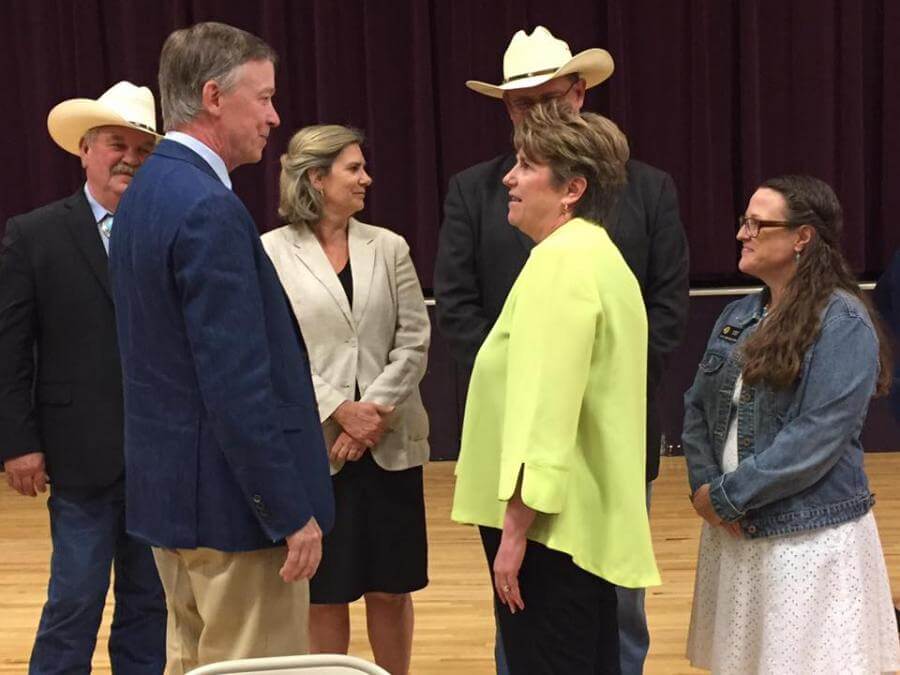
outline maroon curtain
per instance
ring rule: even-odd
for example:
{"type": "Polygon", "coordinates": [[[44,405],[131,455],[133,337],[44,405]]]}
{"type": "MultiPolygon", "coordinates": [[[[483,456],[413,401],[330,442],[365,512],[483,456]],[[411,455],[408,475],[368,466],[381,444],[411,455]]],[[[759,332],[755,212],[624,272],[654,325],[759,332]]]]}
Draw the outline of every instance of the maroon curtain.
{"type": "Polygon", "coordinates": [[[502,52],[514,31],[543,23],[576,51],[599,45],[611,51],[617,66],[611,81],[589,92],[587,108],[608,114],[628,134],[634,156],[672,173],[679,189],[683,218],[692,246],[693,283],[738,283],[733,221],[762,179],[785,172],[809,172],[833,184],[845,208],[845,250],[856,271],[866,278],[877,276],[900,241],[893,219],[900,209],[900,86],[900,3],[889,0],[571,0],[565,2],[476,0],[260,0],[248,4],[206,0],[77,0],[5,0],[0,6],[1,125],[5,131],[0,142],[0,228],[6,218],[73,192],[83,179],[77,159],[56,148],[46,132],[46,114],[59,100],[79,96],[96,97],[115,81],[126,79],[155,89],[159,49],[170,30],[203,20],[221,20],[261,35],[280,53],[276,102],[282,121],[261,164],[236,171],[235,188],[265,231],[277,225],[278,157],[292,132],[307,123],[336,122],[359,126],[368,133],[366,152],[375,182],[363,219],[395,229],[408,239],[424,286],[430,287],[444,189],[451,174],[508,148],[510,129],[502,104],[469,91],[462,83],[467,79],[500,80],[502,52]]]}

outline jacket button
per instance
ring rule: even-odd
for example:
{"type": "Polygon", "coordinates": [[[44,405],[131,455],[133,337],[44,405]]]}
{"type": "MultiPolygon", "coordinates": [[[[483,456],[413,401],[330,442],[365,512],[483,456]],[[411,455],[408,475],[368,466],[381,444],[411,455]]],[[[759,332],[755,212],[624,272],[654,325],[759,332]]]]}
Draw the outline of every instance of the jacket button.
{"type": "Polygon", "coordinates": [[[260,504],[262,501],[262,497],[258,494],[254,494],[252,497],[253,502],[256,504],[260,504]]]}
{"type": "Polygon", "coordinates": [[[748,533],[753,534],[757,531],[757,530],[756,526],[751,524],[746,529],[748,533]]]}
{"type": "Polygon", "coordinates": [[[746,448],[750,445],[750,440],[747,438],[745,438],[741,440],[741,447],[746,448]]]}

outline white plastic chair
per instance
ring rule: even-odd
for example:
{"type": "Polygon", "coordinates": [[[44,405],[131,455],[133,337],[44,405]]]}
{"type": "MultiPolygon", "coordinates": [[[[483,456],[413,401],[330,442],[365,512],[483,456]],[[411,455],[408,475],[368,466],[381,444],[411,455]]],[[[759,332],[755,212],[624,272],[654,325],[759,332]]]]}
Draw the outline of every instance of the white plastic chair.
{"type": "Polygon", "coordinates": [[[226,661],[210,664],[192,670],[186,675],[391,675],[386,670],[365,660],[353,656],[333,654],[312,654],[291,656],[257,658],[226,661]]]}

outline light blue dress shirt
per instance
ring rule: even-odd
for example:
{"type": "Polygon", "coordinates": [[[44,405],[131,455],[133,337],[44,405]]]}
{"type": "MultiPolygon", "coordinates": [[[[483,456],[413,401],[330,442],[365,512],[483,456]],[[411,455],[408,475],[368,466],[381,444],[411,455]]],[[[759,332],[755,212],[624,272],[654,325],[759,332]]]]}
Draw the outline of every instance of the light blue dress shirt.
{"type": "Polygon", "coordinates": [[[210,166],[224,185],[230,190],[233,187],[225,164],[221,157],[205,144],[194,137],[184,133],[176,131],[170,131],[166,133],[165,138],[179,143],[189,148],[201,156],[210,166]]]}
{"type": "Polygon", "coordinates": [[[109,211],[101,205],[92,195],[86,182],[83,190],[92,211],[101,241],[108,256],[109,250],[109,238],[104,234],[100,224],[109,213],[109,211]]]}

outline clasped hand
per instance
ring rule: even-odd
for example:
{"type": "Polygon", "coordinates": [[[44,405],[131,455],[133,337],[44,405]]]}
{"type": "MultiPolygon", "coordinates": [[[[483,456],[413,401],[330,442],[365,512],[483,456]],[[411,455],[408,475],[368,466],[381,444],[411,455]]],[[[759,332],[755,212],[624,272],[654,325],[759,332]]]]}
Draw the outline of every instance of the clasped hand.
{"type": "Polygon", "coordinates": [[[734,537],[739,538],[743,536],[739,521],[729,522],[724,520],[719,517],[712,504],[710,496],[710,485],[707,483],[698,488],[691,497],[693,507],[697,513],[713,527],[721,527],[734,537]]]}
{"type": "Polygon", "coordinates": [[[387,417],[394,411],[394,407],[371,402],[357,402],[345,401],[333,412],[332,417],[343,430],[329,450],[329,457],[334,461],[357,461],[366,449],[374,446],[379,442],[387,427],[387,417]]]}

